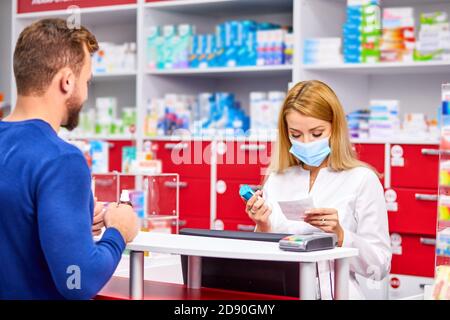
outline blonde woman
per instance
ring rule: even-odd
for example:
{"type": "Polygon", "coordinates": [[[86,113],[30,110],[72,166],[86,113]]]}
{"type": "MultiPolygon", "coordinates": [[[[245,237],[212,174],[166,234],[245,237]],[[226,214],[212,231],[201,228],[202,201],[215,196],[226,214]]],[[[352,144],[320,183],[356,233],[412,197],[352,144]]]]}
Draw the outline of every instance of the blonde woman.
{"type": "MultiPolygon", "coordinates": [[[[256,231],[295,234],[318,232],[336,233],[338,246],[359,248],[359,256],[350,261],[350,298],[359,299],[364,298],[354,273],[373,280],[381,280],[390,272],[391,255],[388,222],[383,189],[376,172],[368,165],[358,160],[350,143],[344,111],[336,95],[330,87],[319,81],[305,81],[297,84],[289,91],[279,116],[278,126],[279,134],[270,169],[262,191],[258,191],[247,203],[246,212],[256,224],[256,231]],[[316,208],[310,210],[304,221],[293,221],[286,218],[277,203],[279,201],[296,200],[311,196],[316,208]]],[[[322,277],[331,269],[325,265],[319,265],[320,295],[323,299],[332,298],[331,289],[332,284],[325,280],[335,277],[322,277]]]]}

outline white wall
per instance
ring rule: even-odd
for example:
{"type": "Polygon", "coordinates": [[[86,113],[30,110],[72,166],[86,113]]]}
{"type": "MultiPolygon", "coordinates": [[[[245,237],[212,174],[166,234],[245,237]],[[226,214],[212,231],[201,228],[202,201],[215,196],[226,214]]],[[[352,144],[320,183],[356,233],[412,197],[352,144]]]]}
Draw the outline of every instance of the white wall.
{"type": "Polygon", "coordinates": [[[10,84],[12,68],[11,63],[11,12],[12,0],[2,0],[0,3],[0,92],[4,93],[6,101],[10,101],[10,84]]]}

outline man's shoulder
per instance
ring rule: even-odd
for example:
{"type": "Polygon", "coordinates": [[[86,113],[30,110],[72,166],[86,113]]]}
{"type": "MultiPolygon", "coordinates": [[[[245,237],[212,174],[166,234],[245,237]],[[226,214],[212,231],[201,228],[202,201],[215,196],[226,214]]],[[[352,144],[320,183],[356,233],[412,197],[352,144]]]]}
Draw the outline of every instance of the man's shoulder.
{"type": "Polygon", "coordinates": [[[55,133],[50,130],[44,125],[38,122],[33,122],[26,126],[17,127],[16,132],[16,137],[15,142],[16,146],[22,149],[22,155],[29,157],[40,162],[51,161],[60,157],[75,155],[83,157],[83,155],[79,149],[75,146],[62,139],[55,133]]]}

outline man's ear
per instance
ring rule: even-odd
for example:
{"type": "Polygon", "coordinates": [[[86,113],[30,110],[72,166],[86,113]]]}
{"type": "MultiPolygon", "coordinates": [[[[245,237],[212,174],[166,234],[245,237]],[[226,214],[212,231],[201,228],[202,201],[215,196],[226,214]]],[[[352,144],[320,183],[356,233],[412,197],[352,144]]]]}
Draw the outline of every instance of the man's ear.
{"type": "Polygon", "coordinates": [[[70,68],[64,68],[59,72],[60,74],[60,81],[59,79],[61,91],[65,94],[71,95],[74,90],[75,84],[75,76],[73,72],[70,68]]]}

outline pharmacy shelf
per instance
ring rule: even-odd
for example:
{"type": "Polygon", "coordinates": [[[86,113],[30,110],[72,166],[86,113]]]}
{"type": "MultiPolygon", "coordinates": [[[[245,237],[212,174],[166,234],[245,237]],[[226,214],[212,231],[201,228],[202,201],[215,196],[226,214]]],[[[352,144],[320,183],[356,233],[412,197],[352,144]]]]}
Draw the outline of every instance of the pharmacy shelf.
{"type": "Polygon", "coordinates": [[[121,71],[117,72],[96,73],[93,74],[93,81],[102,81],[106,80],[111,81],[119,81],[129,79],[136,79],[137,73],[136,71],[121,71]]]}
{"type": "Polygon", "coordinates": [[[99,140],[118,141],[133,141],[137,139],[135,136],[125,135],[86,135],[82,134],[80,135],[72,134],[74,135],[71,134],[67,135],[61,135],[60,137],[63,139],[71,141],[76,140],[99,140]]]}
{"type": "Polygon", "coordinates": [[[282,75],[291,76],[293,68],[293,65],[278,65],[274,66],[259,66],[237,67],[227,67],[207,68],[173,69],[150,70],[146,72],[147,75],[158,76],[174,76],[197,77],[229,78],[243,77],[250,76],[248,77],[258,76],[275,76],[282,75]]]}
{"type": "MultiPolygon", "coordinates": [[[[254,136],[244,137],[246,136],[238,137],[231,137],[205,136],[201,137],[191,136],[157,136],[153,137],[144,137],[144,140],[149,141],[214,141],[247,142],[275,142],[277,138],[273,137],[258,137],[254,136]]],[[[439,139],[427,137],[428,138],[408,138],[404,138],[384,139],[370,139],[354,138],[350,139],[351,143],[356,144],[412,144],[435,145],[439,145],[439,139]]]]}
{"type": "Polygon", "coordinates": [[[80,12],[81,24],[91,25],[93,24],[98,25],[116,23],[121,23],[125,21],[136,20],[138,4],[129,4],[127,5],[116,5],[87,8],[81,8],[77,12],[66,10],[58,10],[28,13],[16,14],[15,17],[19,20],[35,20],[43,18],[60,17],[67,17],[80,12]]]}
{"type": "MultiPolygon", "coordinates": [[[[424,4],[425,1],[427,5],[431,4],[448,3],[450,2],[450,0],[398,0],[382,0],[381,4],[383,8],[384,7],[388,7],[395,6],[397,7],[404,6],[419,5],[424,4]]],[[[345,4],[346,4],[348,0],[328,0],[326,1],[335,2],[339,2],[345,4]]]]}
{"type": "Polygon", "coordinates": [[[416,144],[427,145],[439,145],[439,140],[436,136],[436,138],[426,137],[428,138],[403,138],[399,137],[401,138],[391,138],[379,139],[369,138],[365,139],[359,138],[352,138],[350,143],[357,144],[409,144],[418,145],[416,144]]]}
{"type": "Polygon", "coordinates": [[[266,137],[260,138],[262,137],[252,137],[254,136],[246,137],[245,136],[239,137],[230,137],[222,136],[224,137],[216,136],[155,136],[153,137],[144,137],[144,140],[149,141],[212,141],[227,141],[234,142],[232,141],[241,142],[274,142],[275,138],[266,137]]]}
{"type": "Polygon", "coordinates": [[[450,61],[431,61],[427,62],[412,62],[408,63],[396,62],[387,62],[360,64],[334,64],[312,65],[304,65],[303,69],[307,71],[324,71],[349,73],[370,75],[371,74],[393,75],[398,74],[425,74],[450,73],[450,61]]]}
{"type": "Polygon", "coordinates": [[[293,0],[221,0],[174,0],[170,1],[161,1],[144,4],[146,8],[169,12],[191,14],[201,15],[206,14],[210,16],[220,16],[236,14],[237,9],[240,14],[262,14],[288,12],[292,12],[293,4],[293,0]]]}

